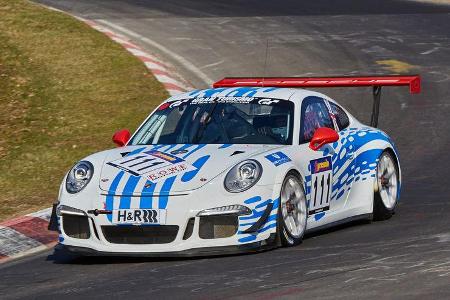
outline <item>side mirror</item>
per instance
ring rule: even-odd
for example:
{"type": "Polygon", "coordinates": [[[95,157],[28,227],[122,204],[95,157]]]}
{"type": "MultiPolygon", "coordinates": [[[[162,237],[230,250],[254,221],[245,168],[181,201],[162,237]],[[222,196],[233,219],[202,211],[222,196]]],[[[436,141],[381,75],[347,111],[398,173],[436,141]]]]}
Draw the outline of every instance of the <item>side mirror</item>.
{"type": "Polygon", "coordinates": [[[126,145],[129,140],[131,136],[130,132],[126,129],[122,129],[114,133],[113,137],[112,138],[113,142],[119,147],[122,147],[126,145]]]}
{"type": "Polygon", "coordinates": [[[316,129],[312,138],[309,146],[312,150],[316,151],[326,144],[331,143],[338,141],[339,137],[338,133],[334,130],[326,127],[321,127],[316,129]]]}

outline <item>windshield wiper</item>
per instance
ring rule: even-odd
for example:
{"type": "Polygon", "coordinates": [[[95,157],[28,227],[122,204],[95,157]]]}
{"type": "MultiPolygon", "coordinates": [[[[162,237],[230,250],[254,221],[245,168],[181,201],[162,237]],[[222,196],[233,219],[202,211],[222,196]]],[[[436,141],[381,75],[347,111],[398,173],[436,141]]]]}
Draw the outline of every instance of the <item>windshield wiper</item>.
{"type": "Polygon", "coordinates": [[[200,141],[206,128],[212,121],[212,114],[214,111],[218,103],[217,101],[214,101],[212,106],[207,113],[207,118],[211,119],[208,122],[208,119],[205,120],[205,123],[201,124],[200,122],[200,127],[199,127],[197,132],[196,135],[195,135],[192,143],[195,144],[199,142],[197,141],[200,141]]]}

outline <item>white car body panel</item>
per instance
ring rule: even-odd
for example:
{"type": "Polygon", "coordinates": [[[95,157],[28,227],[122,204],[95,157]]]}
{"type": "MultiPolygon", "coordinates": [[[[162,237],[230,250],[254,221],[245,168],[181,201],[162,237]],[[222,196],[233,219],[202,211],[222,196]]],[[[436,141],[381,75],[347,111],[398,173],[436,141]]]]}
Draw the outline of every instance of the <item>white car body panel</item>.
{"type": "Polygon", "coordinates": [[[165,244],[116,244],[108,242],[102,234],[101,225],[111,225],[111,215],[102,214],[92,217],[91,232],[98,232],[98,240],[93,233],[88,239],[73,238],[65,234],[63,220],[59,219],[61,232],[60,243],[67,246],[82,247],[105,253],[169,253],[201,248],[241,245],[266,241],[277,229],[278,202],[282,182],[289,171],[297,171],[304,182],[305,191],[311,209],[313,194],[311,161],[322,162],[324,171],[318,172],[331,176],[332,180],[329,209],[308,216],[307,231],[357,216],[371,214],[373,209],[375,167],[379,156],[383,150],[390,149],[397,155],[394,145],[387,135],[380,130],[363,125],[348,113],[350,125],[339,133],[339,142],[323,146],[319,151],[312,151],[307,143],[299,145],[300,118],[301,106],[304,97],[315,96],[334,102],[324,94],[298,89],[250,88],[233,88],[195,91],[171,97],[166,102],[176,105],[182,100],[207,94],[216,97],[261,97],[269,99],[282,99],[294,102],[295,110],[294,132],[292,145],[232,145],[228,144],[188,145],[183,144],[169,145],[127,146],[97,153],[83,159],[93,163],[94,172],[90,183],[81,191],[73,195],[65,190],[65,177],[60,189],[59,204],[75,208],[85,212],[96,209],[141,208],[166,209],[166,225],[179,225],[179,230],[175,241],[165,244]],[[241,203],[251,209],[252,215],[239,217],[239,231],[231,237],[215,239],[201,239],[198,234],[198,212],[206,209],[241,203]],[[145,186],[148,182],[148,173],[137,175],[116,166],[125,159],[145,159],[152,155],[152,150],[179,159],[184,168],[157,179],[151,187],[145,186]],[[228,193],[224,187],[224,178],[231,168],[245,159],[255,159],[262,165],[263,173],[256,185],[241,193],[228,193]],[[273,206],[268,220],[255,234],[242,232],[256,222],[270,202],[273,206]],[[182,240],[189,218],[197,218],[190,239],[182,240]],[[236,151],[243,153],[231,155],[236,151]],[[329,166],[324,159],[331,162],[329,166]],[[278,162],[273,162],[281,156],[278,162]]]}

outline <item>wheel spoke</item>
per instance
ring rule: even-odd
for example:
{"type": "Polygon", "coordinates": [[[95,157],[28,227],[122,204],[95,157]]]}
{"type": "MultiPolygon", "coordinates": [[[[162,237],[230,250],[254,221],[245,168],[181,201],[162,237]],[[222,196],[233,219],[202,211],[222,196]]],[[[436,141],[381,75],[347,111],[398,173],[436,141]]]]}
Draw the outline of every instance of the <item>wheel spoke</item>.
{"type": "Polygon", "coordinates": [[[304,233],[306,226],[306,211],[307,213],[306,205],[306,197],[303,190],[302,183],[295,177],[291,176],[286,180],[281,192],[281,208],[282,218],[285,224],[285,228],[289,234],[293,237],[298,238],[304,233]]]}
{"type": "Polygon", "coordinates": [[[377,168],[377,177],[379,189],[379,193],[382,201],[388,209],[392,208],[395,204],[397,199],[397,173],[394,161],[392,159],[388,154],[383,154],[379,161],[377,168]]]}

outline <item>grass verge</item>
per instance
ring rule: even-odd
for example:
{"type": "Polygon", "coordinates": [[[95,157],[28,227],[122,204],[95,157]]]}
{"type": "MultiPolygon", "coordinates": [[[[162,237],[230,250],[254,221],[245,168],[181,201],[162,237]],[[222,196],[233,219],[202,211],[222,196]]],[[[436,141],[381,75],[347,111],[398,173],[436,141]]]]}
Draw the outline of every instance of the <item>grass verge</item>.
{"type": "Polygon", "coordinates": [[[31,212],[41,208],[49,207],[56,198],[61,180],[65,173],[76,161],[90,153],[113,147],[111,140],[112,133],[119,128],[135,129],[152,108],[163,100],[167,95],[161,84],[152,76],[142,63],[109,38],[70,16],[49,10],[25,0],[0,0],[0,190],[0,220],[31,212]]]}

